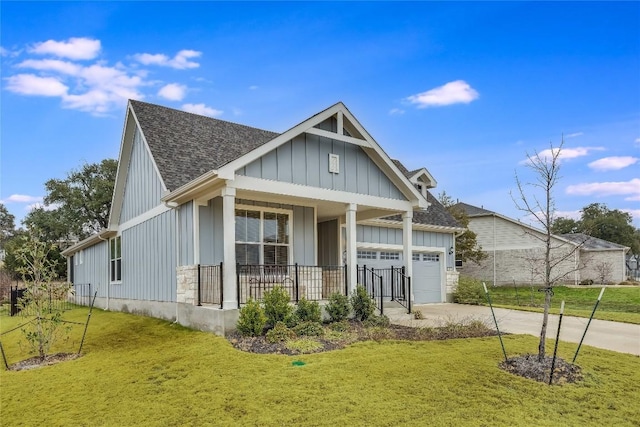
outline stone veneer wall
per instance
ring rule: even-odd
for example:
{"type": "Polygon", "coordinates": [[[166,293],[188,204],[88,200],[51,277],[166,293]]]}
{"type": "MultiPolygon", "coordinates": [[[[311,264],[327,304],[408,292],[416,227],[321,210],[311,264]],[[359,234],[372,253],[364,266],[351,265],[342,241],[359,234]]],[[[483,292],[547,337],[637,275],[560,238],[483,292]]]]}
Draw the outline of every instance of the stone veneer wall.
{"type": "Polygon", "coordinates": [[[446,273],[446,302],[453,302],[453,293],[457,289],[459,278],[460,273],[449,269],[446,273]]]}
{"type": "Polygon", "coordinates": [[[192,265],[188,266],[177,266],[177,302],[186,304],[195,305],[196,303],[197,283],[198,265],[192,265]]]}

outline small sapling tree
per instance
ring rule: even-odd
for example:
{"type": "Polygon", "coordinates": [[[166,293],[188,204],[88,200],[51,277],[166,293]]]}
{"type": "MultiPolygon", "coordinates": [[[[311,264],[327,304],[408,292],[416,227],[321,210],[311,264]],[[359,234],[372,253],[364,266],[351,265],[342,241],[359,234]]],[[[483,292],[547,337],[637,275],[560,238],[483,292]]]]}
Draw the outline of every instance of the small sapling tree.
{"type": "Polygon", "coordinates": [[[50,252],[56,249],[54,245],[41,240],[36,231],[31,230],[27,234],[21,237],[24,241],[15,254],[20,261],[19,271],[26,286],[26,290],[21,302],[22,313],[26,316],[35,316],[33,320],[24,326],[22,330],[31,349],[42,359],[46,357],[55,341],[69,331],[63,327],[62,316],[62,310],[59,302],[67,298],[72,286],[68,283],[55,283],[58,276],[56,269],[56,263],[50,258],[50,252]]]}
{"type": "Polygon", "coordinates": [[[567,267],[567,260],[573,259],[575,252],[580,246],[558,241],[552,234],[556,210],[554,194],[554,188],[560,178],[560,162],[563,144],[563,140],[557,148],[551,145],[549,149],[540,153],[536,151],[533,155],[527,154],[526,166],[534,174],[531,182],[523,183],[516,172],[517,194],[511,196],[518,209],[524,212],[541,231],[541,233],[531,232],[524,228],[525,233],[541,242],[542,248],[539,259],[535,253],[529,264],[532,268],[532,275],[536,270],[540,273],[544,286],[543,290],[545,294],[543,309],[543,319],[538,350],[538,361],[543,362],[545,355],[545,346],[549,312],[553,291],[553,286],[578,268],[574,263],[572,267],[567,267]],[[539,270],[536,265],[540,266],[539,270]]]}

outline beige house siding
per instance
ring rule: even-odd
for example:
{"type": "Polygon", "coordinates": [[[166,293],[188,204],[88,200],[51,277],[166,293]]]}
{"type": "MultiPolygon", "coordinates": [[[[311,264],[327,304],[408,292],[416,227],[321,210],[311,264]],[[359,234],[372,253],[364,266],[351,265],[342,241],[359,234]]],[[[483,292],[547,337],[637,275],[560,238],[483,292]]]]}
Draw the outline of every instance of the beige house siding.
{"type": "Polygon", "coordinates": [[[591,279],[596,284],[608,284],[612,283],[617,284],[625,279],[624,253],[621,251],[582,251],[581,258],[583,266],[581,273],[581,280],[591,279]]]}

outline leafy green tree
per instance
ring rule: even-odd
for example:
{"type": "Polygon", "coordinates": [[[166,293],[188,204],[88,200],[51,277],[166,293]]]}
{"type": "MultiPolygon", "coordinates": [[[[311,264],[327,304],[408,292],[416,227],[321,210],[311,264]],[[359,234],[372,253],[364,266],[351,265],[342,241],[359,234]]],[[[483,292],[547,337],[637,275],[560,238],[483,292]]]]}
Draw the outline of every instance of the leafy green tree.
{"type": "Polygon", "coordinates": [[[44,214],[40,213],[36,216],[38,220],[52,220],[66,224],[69,235],[82,239],[87,237],[108,227],[108,221],[117,169],[117,161],[112,159],[105,159],[99,163],[85,164],[78,170],[71,171],[65,179],[51,179],[45,183],[47,194],[44,200],[45,204],[58,206],[54,214],[44,214]]]}
{"type": "Polygon", "coordinates": [[[31,229],[31,232],[23,230],[17,230],[13,238],[8,241],[5,246],[5,250],[4,269],[15,279],[19,279],[26,275],[30,281],[32,278],[27,270],[29,265],[21,254],[26,250],[25,246],[29,240],[31,235],[37,236],[38,240],[48,242],[52,245],[47,252],[47,264],[52,265],[57,278],[66,278],[67,271],[66,268],[66,258],[61,254],[61,250],[57,244],[41,237],[35,229],[31,229]]]}
{"type": "Polygon", "coordinates": [[[458,222],[463,227],[467,230],[456,237],[456,258],[465,262],[470,261],[478,264],[488,256],[477,242],[477,234],[468,228],[469,222],[469,218],[465,211],[457,205],[452,198],[443,191],[439,196],[439,201],[458,222]]]}
{"type": "Polygon", "coordinates": [[[15,231],[15,216],[9,213],[4,204],[0,203],[0,249],[4,248],[4,244],[14,235],[15,231]]]}
{"type": "Polygon", "coordinates": [[[578,233],[580,229],[580,222],[570,218],[558,217],[553,221],[552,226],[552,234],[559,234],[578,233]]]}
{"type": "Polygon", "coordinates": [[[584,207],[581,211],[581,218],[578,220],[560,217],[555,220],[552,229],[555,234],[574,233],[581,233],[622,245],[630,247],[633,254],[640,255],[640,243],[639,230],[632,225],[633,218],[630,214],[616,209],[611,210],[605,204],[599,203],[593,203],[584,207]]]}
{"type": "Polygon", "coordinates": [[[70,245],[70,242],[74,237],[61,211],[57,209],[46,209],[39,207],[31,210],[25,217],[22,222],[28,229],[35,229],[39,230],[39,234],[41,239],[57,244],[64,249],[70,245]]]}

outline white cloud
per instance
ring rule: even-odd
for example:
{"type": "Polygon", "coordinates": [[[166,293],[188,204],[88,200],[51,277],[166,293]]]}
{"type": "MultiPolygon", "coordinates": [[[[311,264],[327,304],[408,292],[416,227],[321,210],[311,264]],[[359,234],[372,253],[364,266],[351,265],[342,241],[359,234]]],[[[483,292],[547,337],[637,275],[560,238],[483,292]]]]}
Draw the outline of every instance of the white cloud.
{"type": "Polygon", "coordinates": [[[5,56],[9,56],[9,51],[3,47],[1,45],[0,47],[0,56],[5,57],[5,56]]]}
{"type": "Polygon", "coordinates": [[[80,65],[71,62],[53,59],[48,59],[38,60],[30,59],[24,61],[17,65],[20,68],[29,68],[44,71],[53,71],[69,75],[77,75],[82,68],[80,65]]]}
{"type": "Polygon", "coordinates": [[[639,158],[628,156],[616,156],[612,157],[608,157],[597,160],[588,164],[589,167],[595,170],[601,171],[616,170],[622,169],[626,167],[630,166],[638,162],[639,158]]]}
{"type": "Polygon", "coordinates": [[[574,210],[576,211],[556,211],[554,217],[556,218],[560,218],[560,217],[564,218],[568,218],[572,219],[577,220],[581,219],[581,214],[583,213],[579,210],[574,210]]]}
{"type": "Polygon", "coordinates": [[[186,93],[187,87],[183,85],[175,83],[171,83],[164,86],[158,91],[158,96],[170,100],[177,101],[181,101],[185,97],[186,93]]]}
{"type": "Polygon", "coordinates": [[[467,104],[473,101],[479,97],[479,93],[463,80],[458,80],[447,83],[442,86],[414,95],[408,96],[405,100],[412,104],[416,104],[418,108],[424,108],[436,106],[443,106],[461,103],[467,104]]]}
{"type": "Polygon", "coordinates": [[[201,64],[188,60],[191,58],[197,58],[201,56],[201,52],[193,50],[181,50],[173,58],[169,58],[166,54],[151,54],[145,53],[133,55],[134,59],[145,65],[153,65],[164,66],[179,69],[197,68],[201,64]]]}
{"type": "Polygon", "coordinates": [[[36,202],[25,206],[25,210],[27,211],[31,211],[35,209],[42,209],[46,211],[51,211],[59,208],[61,205],[57,203],[51,204],[48,205],[40,202],[36,202]]]}
{"type": "Polygon", "coordinates": [[[206,116],[215,117],[220,115],[224,112],[207,106],[203,103],[197,104],[183,104],[182,108],[184,111],[192,113],[206,116]]]}
{"type": "MultiPolygon", "coordinates": [[[[128,99],[145,99],[144,87],[156,87],[157,82],[148,80],[149,71],[138,64],[128,66],[120,62],[110,65],[105,60],[95,60],[90,63],[75,62],[76,59],[95,59],[100,52],[101,46],[100,40],[84,38],[71,38],[65,41],[56,41],[50,40],[32,45],[28,51],[32,54],[44,54],[53,55],[58,58],[40,58],[28,57],[17,65],[18,69],[30,71],[6,77],[6,89],[19,95],[59,97],[63,108],[74,109],[100,116],[119,108],[124,108],[128,99]]],[[[181,50],[172,58],[162,55],[138,55],[145,64],[156,64],[180,69],[195,68],[200,65],[190,59],[201,57],[201,52],[190,50],[181,50]]],[[[158,95],[164,98],[181,102],[187,94],[187,86],[177,83],[170,83],[160,88],[158,95]]],[[[206,115],[216,115],[222,113],[212,109],[200,109],[206,115]]],[[[4,49],[1,54],[12,53],[4,49]]]]}
{"type": "Polygon", "coordinates": [[[100,40],[85,38],[72,37],[65,41],[58,41],[50,40],[36,44],[28,50],[29,52],[39,54],[50,54],[59,57],[67,58],[75,60],[86,60],[95,58],[99,53],[101,49],[101,44],[100,40]]]}
{"type": "Polygon", "coordinates": [[[401,115],[405,113],[405,111],[401,109],[398,108],[394,108],[389,111],[389,115],[401,115]]]}
{"type": "MultiPolygon", "coordinates": [[[[576,147],[574,148],[563,148],[560,153],[558,157],[559,160],[563,160],[576,158],[581,157],[588,155],[591,151],[600,151],[604,150],[604,147],[576,147]]],[[[546,149],[538,153],[538,156],[542,159],[550,160],[558,151],[558,148],[551,149],[546,149]]],[[[529,159],[526,159],[522,161],[521,160],[520,164],[524,164],[529,163],[529,159]]]]}
{"type": "Polygon", "coordinates": [[[249,85],[249,90],[256,90],[260,87],[256,85],[251,85],[250,87],[249,85]]]}
{"type": "Polygon", "coordinates": [[[18,194],[15,194],[11,195],[7,198],[2,200],[1,202],[4,203],[31,203],[40,202],[44,199],[43,198],[39,196],[33,196],[18,194]]]}
{"type": "Polygon", "coordinates": [[[636,146],[639,147],[640,147],[640,138],[636,138],[635,141],[634,140],[636,146]]]}
{"type": "Polygon", "coordinates": [[[566,194],[586,196],[626,196],[624,200],[629,201],[640,201],[640,178],[634,178],[629,181],[617,182],[606,182],[584,183],[568,186],[566,190],[566,194]]]}
{"type": "Polygon", "coordinates": [[[24,95],[47,96],[66,96],[68,89],[68,87],[55,77],[41,77],[31,74],[18,74],[7,78],[7,89],[12,92],[24,95]]]}
{"type": "Polygon", "coordinates": [[[573,138],[584,135],[583,134],[583,132],[576,132],[563,136],[566,138],[573,138]]]}

